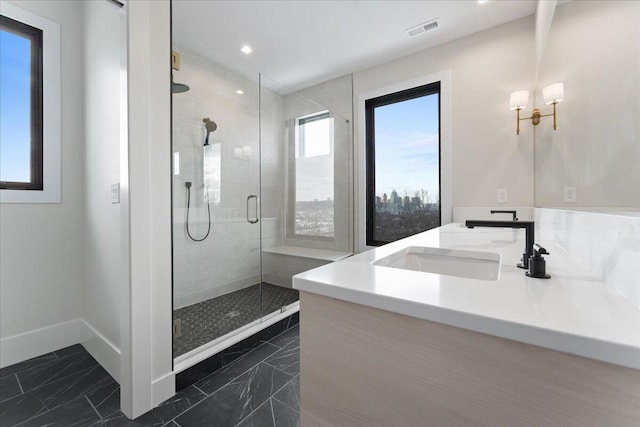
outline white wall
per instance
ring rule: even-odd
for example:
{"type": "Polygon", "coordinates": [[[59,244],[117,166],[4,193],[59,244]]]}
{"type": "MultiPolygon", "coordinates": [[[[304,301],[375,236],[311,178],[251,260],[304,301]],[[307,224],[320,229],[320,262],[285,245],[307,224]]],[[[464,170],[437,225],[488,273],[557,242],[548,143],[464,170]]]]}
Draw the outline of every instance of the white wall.
{"type": "MultiPolygon", "coordinates": [[[[538,88],[563,81],[565,89],[565,100],[557,105],[557,130],[553,131],[551,118],[545,118],[535,130],[536,145],[535,162],[536,186],[535,205],[542,207],[640,207],[640,61],[640,1],[572,1],[557,7],[540,71],[538,88]],[[564,187],[576,187],[576,203],[564,203],[564,187]]],[[[552,108],[542,104],[541,90],[537,91],[537,100],[543,114],[551,112],[552,108]]]]}
{"type": "Polygon", "coordinates": [[[111,204],[110,185],[120,181],[120,133],[121,121],[120,88],[122,75],[121,53],[125,34],[119,34],[124,28],[126,17],[117,6],[107,1],[83,2],[85,34],[84,40],[85,80],[84,102],[85,108],[85,156],[83,160],[85,167],[85,180],[84,213],[85,219],[84,242],[84,260],[83,319],[98,333],[84,343],[91,353],[114,377],[119,378],[120,317],[120,304],[122,296],[120,246],[120,204],[111,204]]]}
{"type": "MultiPolygon", "coordinates": [[[[62,132],[61,147],[62,191],[61,204],[0,204],[0,336],[3,355],[15,342],[10,337],[81,318],[83,311],[83,267],[84,142],[83,111],[83,44],[82,10],[75,1],[25,1],[11,3],[61,24],[62,90],[61,108],[62,132]]],[[[28,350],[37,354],[23,354],[22,357],[31,357],[75,343],[79,337],[66,336],[64,332],[60,336],[51,329],[46,331],[47,338],[28,350]]],[[[2,365],[16,362],[3,357],[2,365]]]]}
{"type": "MultiPolygon", "coordinates": [[[[515,113],[509,110],[509,94],[518,89],[532,90],[534,74],[534,17],[530,16],[436,47],[381,65],[354,74],[354,102],[364,93],[446,70],[451,71],[451,111],[452,181],[453,206],[492,206],[496,204],[496,188],[507,188],[509,200],[504,206],[529,206],[533,204],[533,135],[529,132],[521,132],[520,136],[515,135],[515,113]]],[[[364,209],[359,203],[364,188],[356,188],[356,213],[364,209]]],[[[356,127],[354,140],[361,150],[364,144],[364,135],[358,134],[356,127]]],[[[364,173],[364,166],[357,155],[356,162],[356,177],[364,173]]],[[[358,115],[357,105],[353,108],[358,115]]]]}
{"type": "MultiPolygon", "coordinates": [[[[90,67],[86,94],[88,122],[97,127],[84,131],[84,9],[78,1],[13,2],[61,24],[62,50],[62,203],[53,205],[0,205],[0,334],[3,366],[21,360],[80,342],[97,333],[117,344],[119,318],[120,326],[122,410],[129,416],[138,416],[171,396],[175,390],[172,369],[171,336],[170,139],[169,83],[169,1],[128,1],[129,96],[129,150],[120,151],[123,167],[120,171],[122,207],[119,226],[114,206],[104,206],[105,186],[118,180],[118,145],[127,140],[121,137],[115,142],[115,132],[99,133],[102,124],[97,119],[103,107],[115,107],[115,76],[107,76],[114,93],[104,94],[96,82],[105,78],[98,67],[90,67]],[[23,350],[10,352],[13,359],[5,357],[6,349],[27,344],[23,350]],[[114,301],[117,279],[122,290],[119,303],[114,301]],[[94,331],[89,331],[83,315],[96,326],[94,331]],[[96,280],[100,284],[84,286],[84,280],[96,280]],[[85,161],[96,169],[85,174],[85,161]],[[110,270],[118,263],[118,257],[121,271],[110,270]],[[101,147],[100,143],[112,143],[116,146],[101,147]],[[129,237],[129,209],[131,213],[131,233],[129,237]],[[127,237],[108,236],[109,231],[127,237]],[[84,138],[90,139],[85,152],[84,138]],[[85,256],[85,245],[92,251],[85,256]],[[106,307],[98,307],[101,300],[106,307]]],[[[90,60],[115,62],[114,49],[120,27],[113,22],[110,38],[90,60]]],[[[99,19],[110,20],[111,16],[99,16],[102,5],[92,5],[85,11],[92,24],[105,30],[99,19]]],[[[100,43],[92,34],[87,39],[87,48],[100,43]]],[[[114,117],[110,114],[104,119],[113,125],[114,117]]]]}
{"type": "Polygon", "coordinates": [[[171,156],[170,137],[170,5],[168,1],[137,1],[127,3],[128,58],[128,151],[121,162],[128,165],[122,179],[121,195],[130,215],[121,218],[125,229],[129,226],[129,238],[123,247],[125,251],[130,250],[129,264],[123,259],[125,289],[121,307],[121,409],[127,416],[135,418],[175,394],[175,382],[172,369],[171,304],[171,177],[170,160],[171,156]]]}

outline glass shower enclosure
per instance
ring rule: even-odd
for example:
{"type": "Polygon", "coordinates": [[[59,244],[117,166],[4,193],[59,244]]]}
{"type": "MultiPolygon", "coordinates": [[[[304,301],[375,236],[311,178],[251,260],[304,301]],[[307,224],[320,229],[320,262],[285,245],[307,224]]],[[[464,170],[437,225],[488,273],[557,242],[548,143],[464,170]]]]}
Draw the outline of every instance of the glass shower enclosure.
{"type": "Polygon", "coordinates": [[[292,288],[292,275],[321,265],[349,254],[353,249],[352,151],[351,136],[352,84],[350,75],[302,90],[291,90],[247,66],[224,58],[216,49],[215,42],[199,40],[193,16],[200,11],[193,2],[174,2],[172,8],[172,154],[173,344],[174,365],[181,369],[233,344],[248,334],[296,312],[298,308],[298,292],[292,288]]]}
{"type": "Polygon", "coordinates": [[[179,357],[221,338],[295,302],[298,298],[294,290],[261,283],[261,242],[263,222],[273,222],[261,216],[261,149],[260,126],[261,88],[259,74],[252,79],[228,72],[187,49],[180,49],[180,70],[174,70],[174,78],[186,84],[189,90],[173,94],[173,221],[174,357],[179,357]]]}

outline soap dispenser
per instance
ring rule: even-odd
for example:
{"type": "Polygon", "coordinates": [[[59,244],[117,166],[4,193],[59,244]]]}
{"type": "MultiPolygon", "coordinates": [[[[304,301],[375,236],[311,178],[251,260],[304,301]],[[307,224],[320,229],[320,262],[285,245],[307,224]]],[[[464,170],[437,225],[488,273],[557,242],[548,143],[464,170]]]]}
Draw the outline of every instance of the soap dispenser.
{"type": "Polygon", "coordinates": [[[544,248],[537,244],[534,243],[533,254],[529,259],[529,271],[525,273],[527,276],[535,278],[548,279],[552,276],[546,273],[546,261],[542,255],[547,255],[550,253],[544,248]]]}

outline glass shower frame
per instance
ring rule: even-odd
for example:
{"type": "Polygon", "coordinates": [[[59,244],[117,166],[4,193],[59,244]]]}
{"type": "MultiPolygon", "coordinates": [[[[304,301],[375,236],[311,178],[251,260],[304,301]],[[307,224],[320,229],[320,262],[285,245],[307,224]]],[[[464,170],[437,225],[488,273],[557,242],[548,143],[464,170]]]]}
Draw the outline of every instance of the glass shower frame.
{"type": "MultiPolygon", "coordinates": [[[[206,280],[249,270],[240,286],[256,286],[258,291],[251,305],[256,306],[255,314],[236,327],[209,340],[199,342],[181,354],[174,353],[174,371],[179,372],[266,327],[298,311],[299,301],[266,307],[264,290],[291,287],[291,274],[319,266],[316,261],[299,257],[295,263],[297,271],[283,269],[276,248],[288,245],[299,245],[311,248],[353,252],[352,144],[350,120],[311,99],[312,94],[292,91],[257,72],[239,73],[172,42],[172,48],[180,53],[180,70],[174,71],[172,77],[175,82],[189,85],[189,92],[172,95],[172,234],[174,315],[180,309],[235,291],[231,285],[222,293],[200,286],[206,280]],[[331,241],[318,240],[298,241],[289,238],[286,229],[291,220],[291,187],[287,177],[290,151],[290,118],[326,110],[336,122],[342,147],[335,166],[341,170],[335,193],[341,204],[334,214],[338,221],[336,238],[331,241]],[[188,241],[185,232],[187,181],[192,183],[190,188],[189,225],[194,238],[203,238],[208,228],[208,210],[211,214],[211,234],[202,242],[188,241]],[[185,291],[202,291],[203,298],[185,298],[185,291]],[[205,164],[222,174],[219,180],[206,172],[205,164]],[[207,250],[207,244],[216,240],[221,242],[220,247],[207,250]],[[215,131],[207,132],[207,120],[217,123],[215,131]],[[247,246],[234,248],[240,235],[247,246]],[[198,75],[197,66],[208,71],[198,75]],[[227,179],[230,173],[234,178],[230,184],[227,179]],[[232,198],[233,204],[225,205],[232,198]]],[[[345,76],[336,89],[349,96],[340,112],[348,112],[350,118],[352,103],[351,76],[345,76]]],[[[182,318],[182,323],[174,324],[174,334],[187,332],[182,318]]],[[[233,315],[233,309],[222,314],[233,315]]]]}

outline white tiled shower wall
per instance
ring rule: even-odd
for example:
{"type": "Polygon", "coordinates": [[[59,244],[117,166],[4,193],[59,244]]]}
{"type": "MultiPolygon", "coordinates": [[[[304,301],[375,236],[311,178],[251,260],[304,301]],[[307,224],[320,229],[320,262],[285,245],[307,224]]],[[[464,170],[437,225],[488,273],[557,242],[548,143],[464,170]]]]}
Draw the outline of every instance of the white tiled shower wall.
{"type": "MultiPolygon", "coordinates": [[[[282,137],[283,133],[282,97],[262,86],[262,153],[263,221],[253,225],[246,221],[246,198],[252,194],[258,195],[260,187],[259,142],[260,136],[258,75],[252,81],[178,45],[176,49],[181,54],[181,69],[173,72],[175,81],[189,85],[189,92],[173,95],[173,153],[179,152],[179,175],[173,175],[173,226],[174,308],[179,308],[258,283],[260,279],[260,226],[265,237],[264,245],[277,245],[281,231],[284,205],[282,137]],[[221,162],[221,195],[219,203],[211,203],[211,233],[203,242],[194,242],[187,237],[185,225],[187,196],[186,181],[192,181],[189,225],[191,234],[196,238],[202,238],[206,233],[208,220],[203,181],[203,146],[205,136],[203,118],[209,118],[217,124],[217,128],[209,137],[210,144],[220,144],[221,162]],[[240,89],[245,92],[241,96],[235,92],[240,89]]],[[[249,215],[254,216],[253,200],[249,215]]]]}

